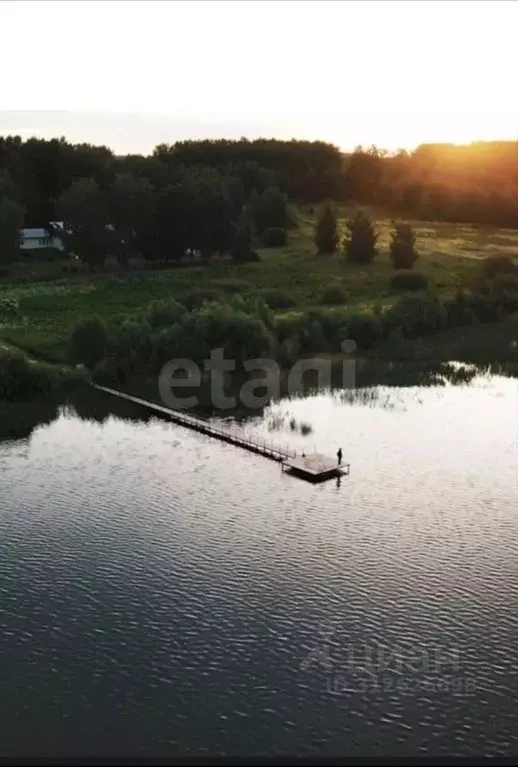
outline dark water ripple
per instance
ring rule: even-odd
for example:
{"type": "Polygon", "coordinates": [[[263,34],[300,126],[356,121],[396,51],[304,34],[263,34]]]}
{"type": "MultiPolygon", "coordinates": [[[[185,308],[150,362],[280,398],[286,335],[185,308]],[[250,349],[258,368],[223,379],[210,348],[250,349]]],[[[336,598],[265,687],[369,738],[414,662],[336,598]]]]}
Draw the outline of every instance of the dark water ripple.
{"type": "MultiPolygon", "coordinates": [[[[30,443],[0,443],[0,610],[1,754],[164,754],[453,755],[510,755],[518,752],[518,649],[517,394],[515,381],[496,379],[466,388],[398,391],[398,406],[390,409],[338,403],[328,396],[279,405],[314,426],[310,437],[283,433],[281,440],[318,447],[332,454],[340,444],[354,469],[342,482],[313,487],[282,474],[278,465],[165,423],[136,424],[113,419],[102,425],[66,415],[34,433],[30,443]]],[[[267,418],[252,427],[267,435],[267,418]]]]}

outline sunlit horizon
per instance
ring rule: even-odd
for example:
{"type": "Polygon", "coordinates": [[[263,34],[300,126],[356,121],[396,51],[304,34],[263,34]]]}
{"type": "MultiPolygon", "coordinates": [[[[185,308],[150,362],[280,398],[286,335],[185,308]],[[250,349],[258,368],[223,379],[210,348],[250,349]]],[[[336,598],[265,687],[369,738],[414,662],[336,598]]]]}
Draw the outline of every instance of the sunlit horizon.
{"type": "Polygon", "coordinates": [[[514,38],[518,23],[518,4],[493,0],[466,0],[442,2],[424,0],[340,2],[297,0],[153,2],[29,1],[0,3],[0,18],[4,29],[22,29],[25,55],[21,55],[19,34],[7,34],[0,55],[4,72],[15,68],[17,76],[4,81],[0,133],[47,138],[63,136],[74,143],[106,144],[117,153],[150,153],[155,145],[191,138],[291,138],[329,141],[347,152],[359,145],[410,150],[424,143],[468,144],[475,141],[518,140],[518,112],[512,106],[515,67],[514,38]]]}

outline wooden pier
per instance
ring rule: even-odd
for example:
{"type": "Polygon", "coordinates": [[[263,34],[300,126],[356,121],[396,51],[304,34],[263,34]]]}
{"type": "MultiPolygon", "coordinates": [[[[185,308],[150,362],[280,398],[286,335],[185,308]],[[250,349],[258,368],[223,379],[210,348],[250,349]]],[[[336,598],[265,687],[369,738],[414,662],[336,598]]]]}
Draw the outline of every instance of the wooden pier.
{"type": "Polygon", "coordinates": [[[322,481],[337,476],[349,474],[350,470],[350,465],[342,462],[338,463],[327,456],[322,455],[318,453],[312,453],[283,461],[282,468],[284,471],[288,470],[296,476],[314,482],[322,481]]]}
{"type": "Polygon", "coordinates": [[[170,419],[180,425],[219,440],[267,457],[281,463],[282,470],[313,482],[320,481],[349,472],[349,464],[338,464],[330,458],[316,453],[305,455],[297,456],[297,451],[288,446],[257,437],[252,438],[237,430],[227,429],[213,425],[210,421],[142,399],[114,389],[92,383],[93,388],[139,405],[170,419]]]}

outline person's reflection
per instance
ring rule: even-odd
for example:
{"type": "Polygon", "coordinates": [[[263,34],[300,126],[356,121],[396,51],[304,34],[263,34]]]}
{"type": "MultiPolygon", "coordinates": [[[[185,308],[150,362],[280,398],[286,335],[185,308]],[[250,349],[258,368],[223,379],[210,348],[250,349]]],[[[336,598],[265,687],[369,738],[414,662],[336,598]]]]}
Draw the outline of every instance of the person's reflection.
{"type": "Polygon", "coordinates": [[[341,478],[342,480],[341,474],[338,474],[336,484],[337,489],[339,489],[341,485],[341,478]]]}

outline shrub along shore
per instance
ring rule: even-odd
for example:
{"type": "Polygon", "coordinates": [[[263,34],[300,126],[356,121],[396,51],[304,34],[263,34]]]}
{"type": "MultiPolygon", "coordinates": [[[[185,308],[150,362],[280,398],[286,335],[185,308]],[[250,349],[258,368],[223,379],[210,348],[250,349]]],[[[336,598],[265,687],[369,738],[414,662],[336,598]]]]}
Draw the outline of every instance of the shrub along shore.
{"type": "MultiPolygon", "coordinates": [[[[166,361],[185,358],[200,364],[210,357],[211,349],[222,348],[226,358],[235,361],[238,374],[247,360],[268,357],[286,370],[302,357],[325,355],[337,360],[345,355],[342,344],[347,339],[355,342],[354,355],[361,358],[391,360],[454,360],[479,363],[518,362],[518,268],[512,259],[501,257],[488,259],[471,274],[470,288],[459,289],[447,298],[432,287],[422,273],[400,268],[392,274],[392,303],[348,306],[342,286],[332,281],[321,291],[325,306],[298,308],[285,291],[273,288],[247,293],[236,280],[229,292],[207,287],[178,293],[176,298],[163,298],[153,301],[139,300],[139,291],[134,292],[134,310],[89,313],[92,283],[86,283],[76,294],[25,299],[39,311],[38,320],[29,330],[29,340],[35,325],[43,325],[56,303],[62,316],[70,309],[80,318],[67,338],[60,335],[62,322],[45,332],[45,344],[24,343],[25,325],[15,326],[19,305],[15,297],[0,298],[0,310],[10,320],[1,333],[10,342],[9,328],[13,328],[14,344],[30,355],[58,364],[44,365],[0,346],[0,401],[17,401],[57,395],[89,378],[106,385],[119,386],[144,379],[155,380],[166,361]],[[78,365],[86,369],[81,375],[75,370],[78,365]]],[[[106,299],[116,300],[117,287],[106,291],[106,299]]],[[[145,281],[140,283],[144,291],[151,290],[145,281]]]]}
{"type": "Polygon", "coordinates": [[[70,367],[45,364],[30,359],[20,351],[0,347],[0,403],[21,403],[34,400],[53,399],[59,399],[85,385],[90,380],[87,372],[74,369],[70,367]]]}
{"type": "MultiPolygon", "coordinates": [[[[221,348],[225,357],[235,361],[238,370],[247,359],[266,357],[276,360],[281,367],[288,368],[302,357],[313,355],[340,355],[343,351],[342,342],[347,339],[355,342],[354,354],[368,358],[421,359],[445,359],[444,354],[457,350],[456,359],[485,363],[518,360],[517,326],[513,317],[518,310],[518,277],[506,271],[507,264],[485,266],[477,288],[474,292],[460,291],[451,300],[442,300],[430,293],[404,293],[393,305],[368,312],[355,312],[339,306],[323,309],[274,311],[263,298],[234,296],[222,301],[201,293],[185,305],[178,300],[155,302],[145,309],[121,316],[107,325],[97,316],[87,318],[77,325],[68,342],[67,359],[73,364],[83,364],[92,371],[95,380],[108,384],[118,384],[137,377],[157,377],[164,364],[170,360],[187,358],[199,364],[209,358],[212,349],[221,348]],[[460,338],[467,339],[469,348],[463,356],[460,338]]],[[[408,272],[408,278],[417,276],[408,272]]]]}
{"type": "MultiPolygon", "coordinates": [[[[69,367],[37,363],[13,351],[0,351],[0,400],[11,401],[55,395],[79,384],[90,374],[96,382],[115,386],[143,378],[156,379],[164,364],[173,359],[189,359],[200,364],[210,357],[211,350],[221,348],[226,358],[235,361],[238,374],[246,360],[265,357],[276,360],[282,368],[288,368],[302,357],[324,355],[337,359],[343,355],[343,340],[355,341],[354,354],[359,357],[400,360],[452,360],[486,363],[518,361],[518,277],[509,261],[493,259],[485,263],[476,286],[472,291],[459,290],[453,299],[443,300],[431,292],[405,292],[390,307],[375,307],[370,311],[354,311],[340,305],[303,311],[283,308],[283,295],[274,291],[265,297],[233,295],[224,299],[205,289],[193,292],[181,300],[159,300],[129,313],[114,315],[108,323],[96,315],[87,316],[77,323],[62,352],[69,367]],[[76,366],[84,366],[86,373],[77,373],[76,366]]],[[[418,275],[410,271],[397,273],[399,283],[409,288],[418,275]]],[[[340,298],[331,285],[328,298],[340,298]]]]}

